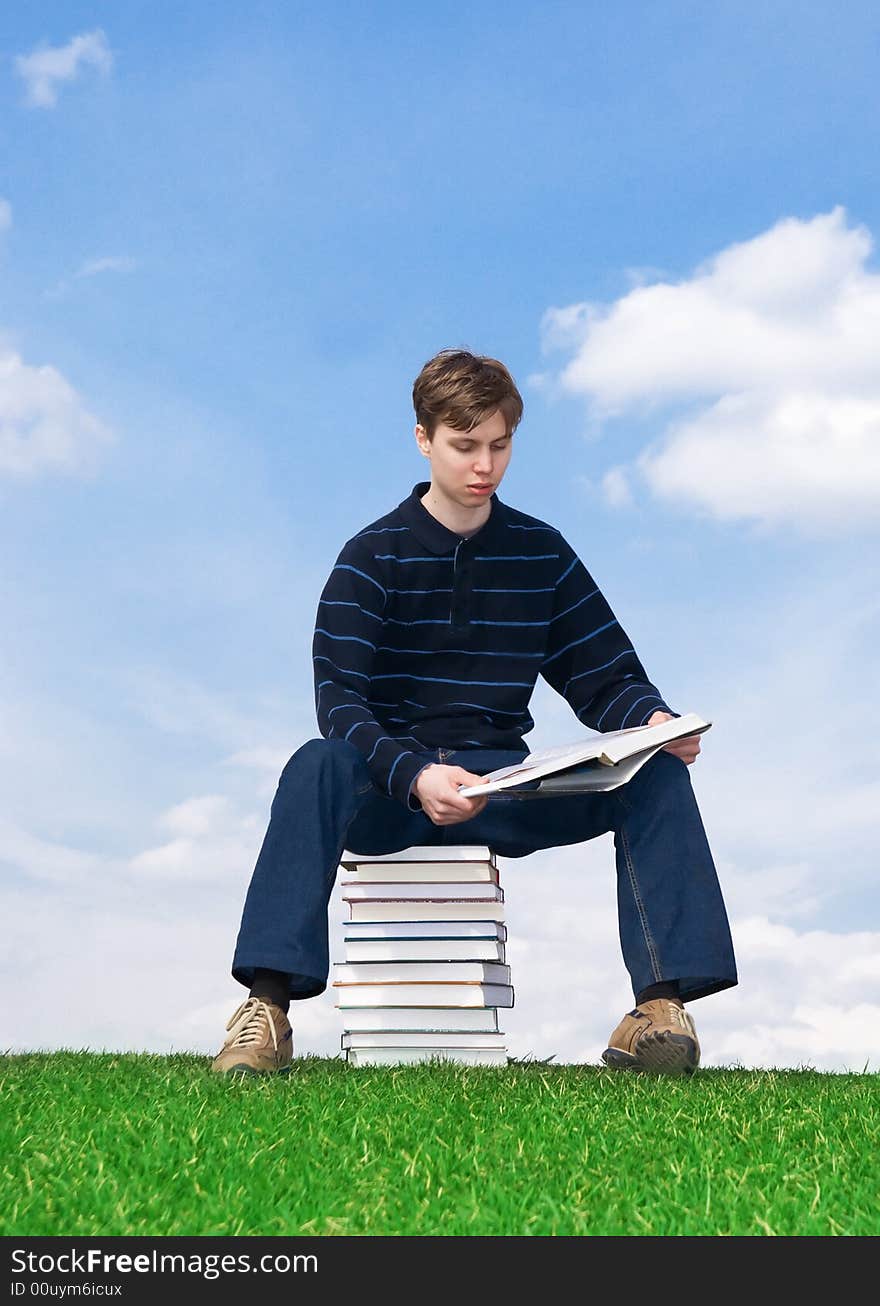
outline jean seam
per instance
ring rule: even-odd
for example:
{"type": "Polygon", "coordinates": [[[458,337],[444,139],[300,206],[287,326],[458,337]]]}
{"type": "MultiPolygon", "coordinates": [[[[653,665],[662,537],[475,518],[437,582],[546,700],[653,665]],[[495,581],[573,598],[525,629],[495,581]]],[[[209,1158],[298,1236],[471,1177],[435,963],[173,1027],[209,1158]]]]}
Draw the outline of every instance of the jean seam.
{"type": "Polygon", "coordinates": [[[620,833],[625,862],[634,899],[642,929],[646,948],[651,966],[652,976],[656,983],[662,980],[662,976],[654,941],[649,928],[647,915],[640,892],[634,865],[631,855],[628,840],[625,832],[622,828],[620,833]]]}

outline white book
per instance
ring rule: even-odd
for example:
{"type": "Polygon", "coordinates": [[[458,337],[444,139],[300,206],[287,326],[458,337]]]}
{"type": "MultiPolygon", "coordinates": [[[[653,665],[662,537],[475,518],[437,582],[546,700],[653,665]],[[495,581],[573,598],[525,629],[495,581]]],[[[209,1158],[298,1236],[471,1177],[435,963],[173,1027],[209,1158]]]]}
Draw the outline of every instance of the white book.
{"type": "Polygon", "coordinates": [[[498,1031],[498,1015],[496,1007],[472,1008],[418,1008],[408,1007],[396,1007],[342,1008],[340,1012],[343,1029],[347,1032],[379,1031],[418,1032],[429,1031],[446,1034],[450,1032],[498,1031]]]}
{"type": "Polygon", "coordinates": [[[499,874],[497,866],[492,863],[471,863],[459,862],[410,862],[395,864],[388,862],[343,864],[345,871],[355,875],[360,883],[382,882],[387,883],[426,881],[437,883],[448,882],[498,882],[499,874]]]}
{"type": "Polygon", "coordinates": [[[360,1007],[499,1007],[511,1008],[514,1004],[514,990],[509,984],[485,984],[477,982],[449,983],[379,983],[341,984],[334,982],[333,987],[336,992],[336,1005],[341,1008],[360,1007]]]}
{"type": "Polygon", "coordinates": [[[409,901],[428,900],[432,901],[485,900],[504,901],[504,893],[498,884],[482,882],[459,882],[439,884],[435,882],[411,882],[397,883],[344,881],[340,897],[345,901],[369,900],[384,901],[409,901]]]}
{"type": "Polygon", "coordinates": [[[454,921],[443,920],[365,921],[345,921],[344,926],[344,938],[346,945],[351,941],[371,939],[393,940],[412,939],[495,939],[505,941],[507,937],[507,927],[502,923],[484,920],[464,920],[454,921]]]}
{"type": "Polygon", "coordinates": [[[434,847],[422,845],[407,848],[403,850],[383,855],[362,854],[352,851],[344,850],[341,855],[340,864],[347,869],[377,864],[408,862],[486,862],[494,865],[494,854],[488,846],[456,845],[434,847]]]}
{"type": "Polygon", "coordinates": [[[464,1047],[506,1050],[505,1036],[502,1032],[473,1030],[469,1031],[445,1031],[441,1034],[436,1031],[352,1031],[342,1034],[341,1049],[358,1048],[408,1047],[417,1048],[442,1046],[447,1047],[464,1047]]]}
{"type": "Polygon", "coordinates": [[[476,961],[412,961],[378,962],[355,961],[333,964],[334,983],[340,985],[434,983],[453,983],[510,984],[510,967],[504,963],[476,961]]]}
{"type": "Polygon", "coordinates": [[[442,920],[503,921],[505,910],[503,902],[477,900],[463,901],[386,901],[367,900],[349,903],[350,922],[417,921],[421,922],[442,920]]]}
{"type": "Polygon", "coordinates": [[[374,857],[344,851],[340,863],[344,871],[354,875],[362,882],[373,881],[389,882],[410,881],[498,881],[498,870],[494,854],[487,846],[432,847],[418,846],[392,854],[374,857]]]}
{"type": "Polygon", "coordinates": [[[486,778],[487,783],[458,788],[462,796],[484,795],[532,784],[549,776],[557,778],[530,790],[525,790],[522,794],[607,791],[626,783],[664,745],[677,739],[701,733],[710,728],[711,724],[693,712],[653,726],[641,726],[603,734],[591,732],[587,738],[571,744],[530,753],[522,762],[490,772],[486,778]]]}
{"type": "Polygon", "coordinates": [[[444,1047],[424,1049],[401,1047],[393,1048],[352,1049],[347,1054],[348,1063],[354,1066],[371,1066],[418,1063],[429,1061],[438,1061],[461,1064],[491,1066],[507,1066],[508,1058],[505,1050],[463,1048],[457,1049],[444,1047]]]}
{"type": "Polygon", "coordinates": [[[505,962],[505,944],[497,939],[476,938],[446,939],[392,939],[369,938],[353,940],[345,939],[345,959],[349,962],[466,961],[482,961],[505,962]]]}

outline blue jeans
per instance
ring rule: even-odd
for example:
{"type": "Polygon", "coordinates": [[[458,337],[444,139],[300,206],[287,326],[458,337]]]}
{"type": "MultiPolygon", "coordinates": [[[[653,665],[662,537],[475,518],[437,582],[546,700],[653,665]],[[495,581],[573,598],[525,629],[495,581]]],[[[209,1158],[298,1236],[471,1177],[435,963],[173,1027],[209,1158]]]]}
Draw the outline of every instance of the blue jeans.
{"type": "MultiPolygon", "coordinates": [[[[607,832],[615,833],[619,930],[623,957],[636,994],[656,982],[678,980],[682,1000],[692,1000],[737,984],[735,961],[724,903],[687,768],[681,760],[661,750],[626,784],[606,793],[549,797],[494,796],[478,816],[457,825],[436,827],[422,811],[410,811],[375,789],[363,756],[348,742],[314,738],[301,747],[284,767],[271,810],[271,818],[247,894],[232,967],[233,978],[249,987],[257,967],[289,973],[292,999],[311,997],[325,990],[329,969],[327,908],[343,848],[375,856],[417,845],[489,845],[502,857],[519,858],[540,849],[584,842],[607,832]]],[[[521,760],[526,751],[440,750],[425,754],[425,760],[461,766],[479,775],[521,760]]]]}

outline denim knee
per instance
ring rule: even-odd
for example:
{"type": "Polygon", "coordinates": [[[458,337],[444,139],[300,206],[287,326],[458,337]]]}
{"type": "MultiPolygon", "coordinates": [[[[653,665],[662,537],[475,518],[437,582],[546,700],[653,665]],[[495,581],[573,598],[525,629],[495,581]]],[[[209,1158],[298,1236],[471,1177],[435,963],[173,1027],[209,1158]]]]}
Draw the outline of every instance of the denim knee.
{"type": "Polygon", "coordinates": [[[359,792],[371,786],[371,779],[364,757],[355,746],[347,741],[316,738],[306,742],[292,756],[284,767],[279,780],[279,789],[311,783],[323,778],[337,780],[354,788],[359,792]]]}
{"type": "Polygon", "coordinates": [[[679,795],[684,790],[692,791],[688,766],[678,757],[660,750],[644,764],[628,783],[618,788],[615,792],[625,810],[630,810],[650,793],[654,797],[679,795]]]}

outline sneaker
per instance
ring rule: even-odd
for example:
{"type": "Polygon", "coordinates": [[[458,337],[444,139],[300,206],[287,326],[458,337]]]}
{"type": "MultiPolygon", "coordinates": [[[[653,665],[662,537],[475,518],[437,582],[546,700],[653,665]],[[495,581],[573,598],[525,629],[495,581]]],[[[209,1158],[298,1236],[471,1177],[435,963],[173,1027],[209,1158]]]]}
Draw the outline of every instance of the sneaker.
{"type": "Polygon", "coordinates": [[[700,1059],[700,1049],[693,1020],[683,1007],[669,999],[659,998],[644,1002],[626,1015],[612,1034],[607,1048],[602,1054],[602,1060],[611,1068],[642,1070],[663,1074],[690,1074],[698,1067],[700,1059]]]}
{"type": "Polygon", "coordinates": [[[219,1073],[236,1073],[252,1075],[289,1071],[293,1052],[292,1030],[285,1012],[271,1001],[249,996],[238,1008],[226,1026],[229,1033],[220,1052],[211,1065],[212,1070],[219,1073]]]}

